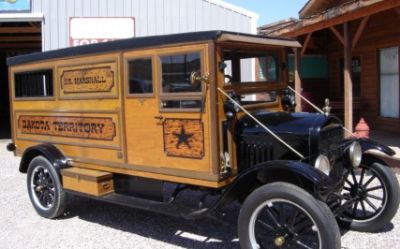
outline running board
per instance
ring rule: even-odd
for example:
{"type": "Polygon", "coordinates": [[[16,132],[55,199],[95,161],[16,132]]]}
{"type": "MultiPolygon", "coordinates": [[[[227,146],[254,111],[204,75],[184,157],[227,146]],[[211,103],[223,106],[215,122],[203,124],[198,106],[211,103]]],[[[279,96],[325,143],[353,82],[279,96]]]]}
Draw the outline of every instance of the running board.
{"type": "Polygon", "coordinates": [[[172,203],[161,202],[140,198],[122,194],[116,193],[112,193],[102,196],[94,196],[70,190],[65,189],[65,191],[71,193],[75,195],[86,197],[97,200],[137,209],[154,212],[171,216],[179,218],[183,218],[188,220],[200,218],[207,216],[211,218],[214,216],[210,214],[210,209],[206,208],[200,209],[193,209],[186,207],[176,205],[172,203]]]}

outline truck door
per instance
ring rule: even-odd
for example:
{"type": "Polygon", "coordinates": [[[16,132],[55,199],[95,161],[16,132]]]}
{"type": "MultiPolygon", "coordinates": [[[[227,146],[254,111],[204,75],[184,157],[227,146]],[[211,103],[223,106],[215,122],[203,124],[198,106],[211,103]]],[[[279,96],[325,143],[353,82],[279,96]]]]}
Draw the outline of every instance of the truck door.
{"type": "Polygon", "coordinates": [[[205,89],[204,85],[190,85],[190,73],[199,72],[204,75],[208,71],[207,60],[207,45],[185,47],[153,50],[147,53],[132,52],[124,55],[126,92],[124,108],[126,133],[127,163],[144,171],[165,174],[172,174],[178,176],[189,176],[195,178],[196,174],[208,176],[211,172],[209,150],[209,121],[208,117],[209,109],[208,101],[204,93],[205,89]]]}

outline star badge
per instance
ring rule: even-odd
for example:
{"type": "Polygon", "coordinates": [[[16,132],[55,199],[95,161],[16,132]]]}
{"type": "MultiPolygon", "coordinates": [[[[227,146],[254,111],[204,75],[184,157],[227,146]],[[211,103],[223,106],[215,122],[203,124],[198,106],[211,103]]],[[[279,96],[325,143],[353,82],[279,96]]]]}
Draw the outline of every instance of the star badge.
{"type": "Polygon", "coordinates": [[[191,133],[186,133],[184,126],[181,126],[181,130],[180,133],[173,132],[173,135],[177,137],[178,139],[176,146],[177,150],[179,148],[182,143],[186,145],[190,150],[191,148],[191,144],[190,146],[189,139],[195,134],[191,133]]]}

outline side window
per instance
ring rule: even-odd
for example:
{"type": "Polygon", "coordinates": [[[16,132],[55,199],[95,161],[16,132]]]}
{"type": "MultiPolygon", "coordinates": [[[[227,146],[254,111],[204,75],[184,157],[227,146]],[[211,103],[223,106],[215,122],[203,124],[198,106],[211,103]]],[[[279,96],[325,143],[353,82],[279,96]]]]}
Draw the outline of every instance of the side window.
{"type": "Polygon", "coordinates": [[[164,56],[160,56],[161,66],[161,84],[162,90],[161,97],[161,109],[184,109],[188,110],[199,111],[202,105],[201,94],[202,89],[201,84],[197,85],[192,85],[190,82],[190,76],[192,72],[201,72],[201,52],[193,52],[191,53],[186,53],[164,56]]]}
{"type": "Polygon", "coordinates": [[[47,70],[40,70],[36,71],[15,73],[14,77],[15,97],[18,98],[24,98],[33,97],[37,98],[44,97],[53,97],[53,71],[50,69],[47,70]]]}
{"type": "Polygon", "coordinates": [[[180,54],[168,56],[161,56],[162,70],[162,85],[163,93],[168,93],[191,92],[201,92],[201,87],[197,86],[197,87],[190,85],[190,74],[195,71],[201,71],[200,53],[187,53],[185,54],[180,54]]]}
{"type": "Polygon", "coordinates": [[[129,94],[149,94],[153,93],[153,88],[152,65],[152,58],[142,58],[140,59],[136,59],[128,61],[129,83],[129,94]]]}

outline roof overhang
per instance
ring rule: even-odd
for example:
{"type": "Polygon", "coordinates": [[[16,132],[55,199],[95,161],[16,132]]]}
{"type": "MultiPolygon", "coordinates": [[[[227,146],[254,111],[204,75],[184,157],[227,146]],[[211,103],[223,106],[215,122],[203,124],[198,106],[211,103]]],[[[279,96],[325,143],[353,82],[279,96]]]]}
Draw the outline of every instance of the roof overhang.
{"type": "Polygon", "coordinates": [[[239,42],[253,44],[259,44],[273,46],[282,46],[287,47],[298,48],[302,47],[300,43],[298,41],[285,39],[273,38],[268,38],[257,36],[249,36],[224,33],[219,37],[217,41],[220,42],[239,42]]]}
{"type": "Polygon", "coordinates": [[[314,32],[351,21],[368,16],[391,9],[395,8],[400,7],[400,0],[371,0],[367,1],[362,1],[350,2],[339,7],[330,9],[318,15],[313,16],[309,18],[301,20],[295,24],[289,27],[284,28],[275,32],[274,35],[284,37],[291,37],[291,38],[314,32]]]}
{"type": "Polygon", "coordinates": [[[303,19],[319,13],[330,8],[341,5],[347,2],[355,1],[359,1],[357,0],[309,0],[303,7],[299,12],[299,17],[303,19]]]}
{"type": "Polygon", "coordinates": [[[0,22],[41,22],[44,18],[43,14],[39,13],[3,13],[1,14],[0,15],[0,22]]]}

